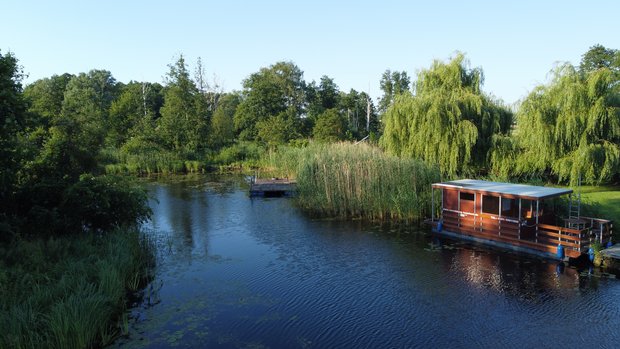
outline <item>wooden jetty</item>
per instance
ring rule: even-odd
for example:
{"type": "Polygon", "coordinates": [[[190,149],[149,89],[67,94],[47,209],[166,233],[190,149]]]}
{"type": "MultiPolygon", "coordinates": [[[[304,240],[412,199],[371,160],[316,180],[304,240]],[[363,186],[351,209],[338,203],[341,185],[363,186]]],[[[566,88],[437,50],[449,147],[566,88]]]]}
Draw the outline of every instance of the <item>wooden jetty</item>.
{"type": "Polygon", "coordinates": [[[261,179],[257,179],[253,177],[250,184],[250,196],[271,197],[286,197],[293,196],[296,192],[296,182],[287,178],[279,178],[261,179]]]}
{"type": "Polygon", "coordinates": [[[579,216],[579,203],[573,205],[572,190],[566,189],[465,179],[432,184],[432,216],[430,222],[434,232],[457,238],[478,242],[516,251],[540,255],[556,259],[575,258],[592,252],[591,246],[596,242],[604,247],[611,242],[612,224],[610,220],[579,216]],[[566,215],[561,217],[559,210],[553,199],[565,195],[569,195],[569,207],[566,215]],[[435,190],[440,190],[439,216],[435,217],[435,190]]]}

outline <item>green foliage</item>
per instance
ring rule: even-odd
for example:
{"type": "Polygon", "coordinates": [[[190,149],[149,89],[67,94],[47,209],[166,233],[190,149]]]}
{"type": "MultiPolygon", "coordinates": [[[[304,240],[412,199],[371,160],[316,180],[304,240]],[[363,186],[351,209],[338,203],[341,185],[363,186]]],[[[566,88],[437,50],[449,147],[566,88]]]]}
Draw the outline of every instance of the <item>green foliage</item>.
{"type": "Polygon", "coordinates": [[[451,177],[458,175],[465,175],[477,172],[485,165],[488,152],[494,135],[507,133],[512,122],[512,114],[499,103],[484,95],[481,91],[483,77],[481,69],[468,69],[463,54],[459,54],[447,64],[435,60],[430,70],[422,70],[418,75],[414,94],[403,93],[397,97],[384,116],[384,131],[380,143],[389,153],[400,156],[419,158],[431,164],[438,164],[442,173],[451,177]]]}
{"type": "Polygon", "coordinates": [[[114,100],[110,107],[109,116],[108,144],[117,147],[119,147],[127,141],[129,137],[139,137],[145,132],[144,123],[159,117],[159,111],[163,103],[162,86],[158,84],[131,82],[122,88],[122,92],[118,98],[114,100]]]}
{"type": "Polygon", "coordinates": [[[587,74],[599,69],[609,69],[616,74],[620,74],[620,51],[613,49],[609,49],[599,44],[598,44],[591,47],[583,56],[579,67],[581,72],[587,74]]]}
{"type": "Polygon", "coordinates": [[[30,111],[49,120],[61,114],[62,110],[62,106],[64,99],[64,94],[69,81],[75,77],[70,74],[66,73],[61,75],[54,75],[50,78],[45,78],[37,81],[27,86],[24,90],[24,96],[30,101],[30,111]]]}
{"type": "Polygon", "coordinates": [[[346,121],[338,111],[334,109],[329,109],[317,117],[317,121],[313,129],[313,136],[316,141],[333,142],[344,140],[346,136],[346,121]]]}
{"type": "Polygon", "coordinates": [[[128,301],[128,291],[134,292],[149,280],[154,261],[154,250],[151,242],[135,230],[117,230],[103,237],[91,235],[29,240],[17,240],[8,245],[0,244],[0,300],[0,348],[81,348],[105,346],[121,333],[119,324],[128,301]]]}
{"type": "Polygon", "coordinates": [[[0,224],[4,219],[5,206],[15,181],[19,162],[17,133],[21,131],[25,122],[27,106],[23,97],[21,81],[23,77],[22,69],[18,65],[18,60],[10,53],[4,55],[0,51],[0,224]]]}
{"type": "Polygon", "coordinates": [[[240,142],[221,149],[218,153],[214,155],[212,159],[213,163],[220,165],[244,165],[252,166],[257,165],[259,161],[263,156],[266,150],[255,142],[240,142]]]}
{"type": "Polygon", "coordinates": [[[219,148],[233,142],[235,134],[234,133],[234,123],[233,119],[237,108],[240,102],[240,96],[235,93],[227,94],[220,98],[216,109],[211,120],[211,131],[210,141],[214,148],[219,148]]]}
{"type": "Polygon", "coordinates": [[[178,153],[189,154],[194,154],[206,149],[209,120],[206,110],[204,97],[199,91],[191,79],[182,54],[175,64],[169,66],[168,81],[164,94],[164,104],[161,110],[161,117],[158,121],[160,136],[167,148],[178,153]]]}
{"type": "Polygon", "coordinates": [[[558,181],[575,183],[581,175],[585,183],[597,183],[609,181],[620,173],[620,99],[613,89],[618,81],[609,69],[602,68],[585,75],[578,72],[571,65],[562,65],[555,70],[553,80],[547,85],[537,87],[523,102],[518,113],[518,122],[515,137],[517,147],[513,173],[517,175],[528,174],[543,175],[550,172],[558,176],[558,181]]]}
{"type": "Polygon", "coordinates": [[[396,96],[409,91],[411,80],[405,71],[401,72],[395,71],[393,72],[388,69],[384,72],[380,81],[380,87],[383,92],[383,95],[379,102],[379,110],[381,114],[385,113],[393,101],[396,96]]]}
{"type": "Polygon", "coordinates": [[[204,172],[208,169],[205,161],[185,159],[176,153],[159,149],[145,149],[134,153],[130,153],[123,150],[119,151],[114,149],[109,148],[104,150],[100,156],[106,160],[105,171],[108,174],[117,174],[146,175],[161,174],[163,175],[204,172]]]}
{"type": "Polygon", "coordinates": [[[266,120],[280,116],[281,120],[292,118],[294,120],[298,120],[303,111],[306,100],[305,94],[306,90],[302,71],[291,62],[279,62],[267,68],[263,68],[258,72],[253,74],[243,82],[242,100],[234,115],[234,124],[241,140],[254,140],[258,138],[259,127],[258,123],[262,121],[273,125],[273,121],[266,120]],[[283,113],[287,114],[286,118],[282,117],[283,113]]]}
{"type": "Polygon", "coordinates": [[[146,204],[147,199],[146,192],[143,188],[133,183],[124,177],[83,175],[80,179],[66,190],[60,209],[64,211],[67,227],[76,231],[83,229],[91,231],[104,231],[146,220],[150,214],[150,210],[146,204]]]}
{"type": "Polygon", "coordinates": [[[318,214],[345,217],[358,217],[375,220],[386,220],[419,221],[428,213],[430,198],[430,184],[439,180],[439,173],[437,169],[429,166],[418,160],[402,158],[387,155],[377,148],[366,144],[355,145],[348,143],[326,144],[314,143],[304,148],[281,148],[271,159],[271,164],[283,174],[297,179],[299,195],[298,202],[305,209],[318,214]]]}
{"type": "Polygon", "coordinates": [[[295,115],[293,110],[289,110],[275,116],[261,120],[256,123],[257,135],[257,139],[270,145],[284,144],[291,140],[300,136],[298,132],[300,121],[295,115]]]}

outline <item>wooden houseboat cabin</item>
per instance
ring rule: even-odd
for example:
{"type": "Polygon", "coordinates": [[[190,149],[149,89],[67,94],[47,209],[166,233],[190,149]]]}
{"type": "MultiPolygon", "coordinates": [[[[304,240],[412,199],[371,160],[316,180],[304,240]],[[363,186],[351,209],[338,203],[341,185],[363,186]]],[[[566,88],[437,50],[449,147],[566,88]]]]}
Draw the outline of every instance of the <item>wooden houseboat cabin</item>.
{"type": "Polygon", "coordinates": [[[432,199],[433,215],[431,220],[434,231],[450,236],[493,245],[517,251],[536,254],[554,258],[570,257],[575,258],[590,251],[590,247],[595,241],[604,246],[611,242],[612,224],[607,220],[580,216],[577,204],[573,203],[572,190],[566,189],[465,179],[432,184],[432,199]],[[568,195],[568,207],[559,204],[557,198],[568,195]],[[435,216],[437,199],[441,203],[439,217],[435,216]],[[563,215],[557,211],[562,206],[566,207],[562,211],[568,211],[563,215]]]}

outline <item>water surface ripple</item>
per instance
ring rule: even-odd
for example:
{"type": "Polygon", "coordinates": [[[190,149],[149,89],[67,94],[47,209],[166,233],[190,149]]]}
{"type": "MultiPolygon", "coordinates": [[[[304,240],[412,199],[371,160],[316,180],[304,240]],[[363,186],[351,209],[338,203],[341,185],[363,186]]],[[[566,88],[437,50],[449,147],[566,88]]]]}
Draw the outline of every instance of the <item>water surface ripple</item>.
{"type": "Polygon", "coordinates": [[[250,199],[239,179],[200,177],[180,182],[148,184],[152,195],[153,219],[144,227],[157,244],[158,264],[155,278],[145,291],[144,300],[131,311],[129,336],[118,341],[117,345],[125,347],[290,348],[530,348],[618,347],[620,320],[620,282],[570,267],[561,268],[553,262],[498,252],[457,242],[437,241],[416,229],[389,229],[362,222],[344,222],[309,218],[295,208],[293,199],[250,199]]]}

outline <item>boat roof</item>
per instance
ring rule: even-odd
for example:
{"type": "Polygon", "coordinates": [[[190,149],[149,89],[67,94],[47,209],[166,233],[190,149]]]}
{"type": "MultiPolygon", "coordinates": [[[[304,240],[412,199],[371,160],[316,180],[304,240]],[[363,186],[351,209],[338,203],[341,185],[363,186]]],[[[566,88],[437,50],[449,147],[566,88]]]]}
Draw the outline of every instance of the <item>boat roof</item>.
{"type": "Polygon", "coordinates": [[[499,194],[503,196],[507,196],[520,197],[535,200],[559,196],[572,193],[571,189],[538,186],[519,184],[496,182],[480,180],[465,179],[457,180],[439,183],[434,183],[431,187],[438,188],[452,188],[467,191],[473,191],[485,193],[499,194]]]}

